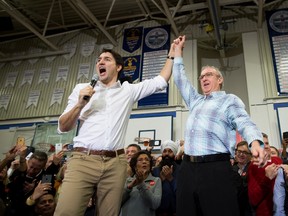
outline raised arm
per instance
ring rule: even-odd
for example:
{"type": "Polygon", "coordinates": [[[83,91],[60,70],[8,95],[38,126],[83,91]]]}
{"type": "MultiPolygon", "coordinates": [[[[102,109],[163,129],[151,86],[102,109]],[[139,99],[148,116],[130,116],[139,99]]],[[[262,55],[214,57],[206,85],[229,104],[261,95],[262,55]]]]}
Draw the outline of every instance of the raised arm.
{"type": "MultiPolygon", "coordinates": [[[[168,82],[170,78],[172,73],[173,61],[173,60],[175,56],[175,41],[179,42],[183,37],[184,36],[179,36],[178,38],[174,40],[174,41],[171,45],[170,48],[165,65],[164,66],[160,73],[160,74],[166,81],[167,82],[168,82]]],[[[185,36],[184,37],[185,39],[185,36]]]]}
{"type": "Polygon", "coordinates": [[[185,35],[184,36],[180,36],[176,39],[174,41],[174,57],[182,57],[183,55],[183,50],[186,38],[185,35]]]}

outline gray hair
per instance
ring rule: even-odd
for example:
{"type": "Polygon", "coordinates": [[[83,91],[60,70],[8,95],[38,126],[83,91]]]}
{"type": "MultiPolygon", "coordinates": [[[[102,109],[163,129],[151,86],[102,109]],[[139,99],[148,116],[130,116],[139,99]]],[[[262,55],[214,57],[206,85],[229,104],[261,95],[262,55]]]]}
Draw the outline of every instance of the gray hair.
{"type": "Polygon", "coordinates": [[[201,72],[206,69],[208,68],[212,68],[217,73],[220,78],[222,78],[223,81],[221,85],[220,83],[220,89],[222,89],[224,85],[224,79],[222,74],[220,70],[218,70],[220,69],[214,66],[206,65],[201,68],[201,72]]]}

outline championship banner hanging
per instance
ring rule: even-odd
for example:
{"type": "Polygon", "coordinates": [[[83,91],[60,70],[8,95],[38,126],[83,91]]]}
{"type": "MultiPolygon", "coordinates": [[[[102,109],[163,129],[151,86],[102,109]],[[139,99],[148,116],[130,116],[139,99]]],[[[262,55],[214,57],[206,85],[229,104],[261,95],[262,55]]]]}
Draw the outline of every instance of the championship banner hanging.
{"type": "MultiPolygon", "coordinates": [[[[170,47],[170,25],[165,25],[167,26],[162,26],[144,29],[144,40],[142,52],[142,68],[141,81],[152,78],[158,75],[164,66],[168,52],[170,47]]],[[[138,103],[138,107],[145,106],[157,106],[168,105],[168,88],[161,92],[158,92],[152,95],[142,99],[138,103]]]]}
{"type": "Polygon", "coordinates": [[[7,94],[5,95],[1,95],[0,98],[0,109],[3,108],[4,108],[6,111],[9,104],[9,102],[11,98],[11,94],[7,94]]]}
{"type": "Polygon", "coordinates": [[[278,95],[287,95],[288,93],[288,36],[288,9],[281,9],[283,10],[268,11],[266,14],[269,36],[272,54],[275,74],[277,86],[278,95]]]}
{"type": "Polygon", "coordinates": [[[134,27],[136,28],[132,28],[126,29],[124,31],[123,44],[122,49],[128,52],[132,53],[141,47],[142,39],[143,27],[134,27]]]}
{"type": "Polygon", "coordinates": [[[139,80],[140,62],[140,55],[136,55],[138,56],[124,57],[123,58],[124,64],[124,68],[122,73],[120,77],[120,79],[125,80],[132,82],[138,81],[137,80],[137,79],[139,80]]]}

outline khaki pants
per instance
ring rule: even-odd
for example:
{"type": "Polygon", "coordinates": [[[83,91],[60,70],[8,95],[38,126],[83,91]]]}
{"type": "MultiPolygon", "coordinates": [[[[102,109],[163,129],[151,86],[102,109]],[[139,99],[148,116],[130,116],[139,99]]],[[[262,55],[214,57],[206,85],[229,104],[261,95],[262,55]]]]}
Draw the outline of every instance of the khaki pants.
{"type": "Polygon", "coordinates": [[[54,216],[83,216],[88,204],[89,200],[92,196],[95,185],[97,188],[97,195],[96,200],[97,204],[96,209],[97,216],[114,216],[118,215],[121,204],[122,194],[126,178],[127,161],[124,153],[113,158],[100,156],[96,155],[87,155],[84,153],[74,152],[68,162],[63,183],[54,216]]]}

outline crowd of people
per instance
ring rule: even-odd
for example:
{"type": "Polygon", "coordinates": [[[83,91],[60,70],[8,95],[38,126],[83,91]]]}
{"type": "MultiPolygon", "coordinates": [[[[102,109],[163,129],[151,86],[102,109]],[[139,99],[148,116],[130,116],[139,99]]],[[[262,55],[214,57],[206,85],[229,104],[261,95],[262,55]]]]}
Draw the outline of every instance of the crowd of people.
{"type": "MultiPolygon", "coordinates": [[[[184,152],[180,149],[184,146],[171,140],[167,140],[162,143],[160,153],[152,149],[154,148],[141,149],[140,145],[132,143],[125,148],[125,153],[127,164],[125,184],[122,187],[122,196],[120,206],[119,216],[141,215],[146,216],[169,216],[182,215],[177,213],[177,181],[179,181],[179,175],[181,165],[185,156],[184,152]],[[156,161],[161,158],[160,162],[156,161]]],[[[52,154],[51,161],[45,152],[35,151],[31,157],[27,160],[25,150],[20,151],[13,147],[6,155],[0,164],[1,171],[0,176],[1,188],[0,211],[0,215],[7,216],[21,215],[28,216],[53,216],[55,211],[67,167],[67,163],[63,158],[63,151],[56,154],[52,154]],[[43,182],[46,175],[54,176],[50,182],[43,182]],[[20,159],[15,159],[17,155],[20,155],[20,159]],[[11,167],[13,171],[8,173],[11,167]],[[16,167],[12,166],[16,163],[16,167]]],[[[249,145],[246,141],[242,141],[236,144],[234,153],[235,157],[229,163],[233,172],[233,178],[228,178],[236,189],[239,215],[244,216],[273,216],[285,216],[288,212],[288,206],[286,193],[288,189],[288,165],[283,163],[284,159],[281,150],[269,145],[268,135],[262,133],[264,144],[264,148],[268,156],[268,162],[262,167],[253,164],[252,155],[249,145]],[[278,154],[271,153],[276,149],[278,154]]],[[[97,188],[95,185],[94,192],[86,204],[84,216],[89,216],[100,215],[96,213],[96,192],[97,188]]],[[[288,144],[288,139],[283,139],[283,143],[288,144]]]]}
{"type": "MultiPolygon", "coordinates": [[[[68,99],[68,104],[58,121],[58,133],[65,133],[79,125],[77,136],[73,140],[73,149],[67,162],[63,163],[63,151],[49,156],[44,152],[36,151],[27,159],[26,150],[16,146],[9,151],[0,165],[1,177],[1,214],[5,215],[72,216],[92,215],[105,216],[128,216],[133,215],[142,216],[215,216],[243,216],[254,215],[258,216],[287,215],[288,207],[286,196],[287,190],[286,182],[288,169],[279,155],[279,150],[270,147],[267,135],[261,132],[250,118],[241,99],[222,90],[225,81],[220,70],[213,66],[205,66],[201,69],[199,81],[202,92],[200,94],[187,78],[183,61],[183,52],[186,36],[179,36],[172,43],[164,66],[157,77],[134,84],[118,81],[124,66],[122,57],[113,50],[105,49],[101,52],[96,63],[97,79],[95,86],[84,83],[76,85],[68,99]],[[161,144],[161,156],[153,158],[153,149],[143,150],[136,144],[132,144],[125,148],[125,137],[130,114],[134,103],[167,87],[172,71],[175,84],[179,90],[189,110],[189,115],[186,122],[184,142],[176,143],[170,139],[161,144]],[[240,134],[244,141],[236,144],[236,131],[240,134]],[[16,155],[20,157],[19,161],[15,160],[16,155]]],[[[285,156],[288,139],[283,139],[283,151],[285,156]]]]}

